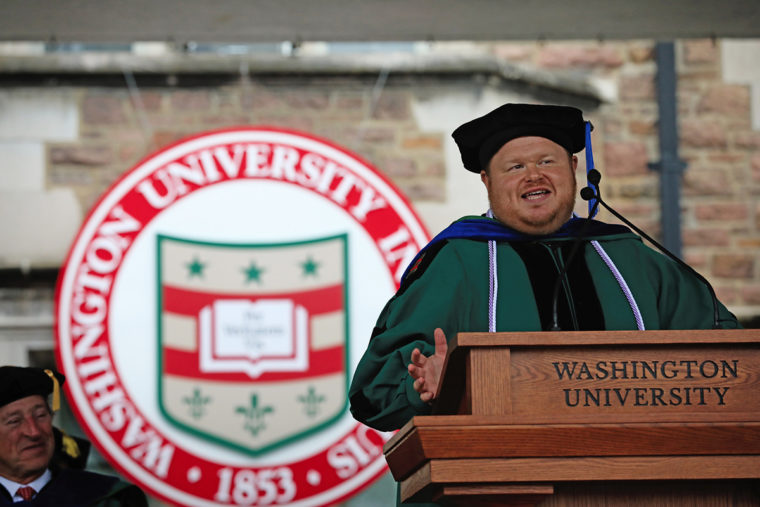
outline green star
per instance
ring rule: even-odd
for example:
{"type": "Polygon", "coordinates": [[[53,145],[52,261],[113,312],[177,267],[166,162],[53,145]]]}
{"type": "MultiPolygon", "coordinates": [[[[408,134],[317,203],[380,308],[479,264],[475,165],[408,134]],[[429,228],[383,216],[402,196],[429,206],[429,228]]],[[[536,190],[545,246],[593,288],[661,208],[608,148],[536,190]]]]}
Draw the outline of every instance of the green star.
{"type": "Polygon", "coordinates": [[[246,281],[247,282],[255,281],[259,283],[261,282],[260,276],[265,270],[257,266],[255,262],[251,262],[247,268],[243,268],[242,270],[245,274],[247,278],[246,281]]]}
{"type": "Polygon", "coordinates": [[[191,278],[195,276],[203,277],[203,271],[205,268],[205,263],[200,262],[200,261],[196,256],[192,262],[185,264],[188,269],[188,277],[191,278]]]}
{"type": "Polygon", "coordinates": [[[307,260],[300,264],[303,270],[303,276],[317,276],[317,271],[320,265],[310,257],[308,257],[307,260]]]}

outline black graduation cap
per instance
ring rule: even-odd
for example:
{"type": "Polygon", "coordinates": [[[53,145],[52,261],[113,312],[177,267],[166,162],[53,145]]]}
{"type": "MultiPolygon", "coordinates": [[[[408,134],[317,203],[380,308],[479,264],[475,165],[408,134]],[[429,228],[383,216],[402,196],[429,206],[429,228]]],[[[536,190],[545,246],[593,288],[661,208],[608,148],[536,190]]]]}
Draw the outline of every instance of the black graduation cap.
{"type": "Polygon", "coordinates": [[[52,370],[32,367],[2,366],[0,370],[0,407],[29,396],[39,395],[44,398],[53,393],[52,410],[57,410],[60,405],[60,386],[65,382],[65,377],[61,374],[52,370]]]}
{"type": "Polygon", "coordinates": [[[586,144],[586,129],[581,110],[574,107],[555,105],[517,104],[507,103],[483,116],[466,123],[457,128],[452,135],[459,148],[464,166],[469,171],[478,173],[485,168],[493,155],[506,143],[514,138],[526,136],[537,136],[549,139],[563,147],[570,153],[576,153],[583,150],[586,144]]]}

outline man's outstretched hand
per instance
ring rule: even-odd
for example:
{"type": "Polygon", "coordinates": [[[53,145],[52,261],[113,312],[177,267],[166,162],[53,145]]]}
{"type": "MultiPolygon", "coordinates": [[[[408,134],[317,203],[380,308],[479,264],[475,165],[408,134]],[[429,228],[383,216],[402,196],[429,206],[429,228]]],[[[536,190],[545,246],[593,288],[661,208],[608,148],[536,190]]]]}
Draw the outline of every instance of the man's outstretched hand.
{"type": "Polygon", "coordinates": [[[435,348],[434,354],[430,356],[425,356],[416,348],[412,351],[411,358],[411,362],[408,366],[408,370],[414,381],[413,387],[419,394],[422,401],[428,403],[432,401],[435,397],[437,392],[441,372],[448,348],[447,344],[447,340],[442,329],[436,328],[434,332],[435,348]]]}

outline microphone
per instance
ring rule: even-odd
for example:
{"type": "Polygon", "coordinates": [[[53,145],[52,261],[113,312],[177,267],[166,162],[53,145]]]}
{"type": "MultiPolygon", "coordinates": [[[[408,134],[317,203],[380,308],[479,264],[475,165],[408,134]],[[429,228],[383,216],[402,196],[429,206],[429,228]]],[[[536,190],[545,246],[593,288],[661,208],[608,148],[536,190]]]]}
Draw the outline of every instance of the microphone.
{"type": "Polygon", "coordinates": [[[588,201],[596,197],[596,193],[589,187],[585,187],[580,191],[580,195],[583,200],[588,201]]]}
{"type": "Polygon", "coordinates": [[[595,169],[591,169],[588,173],[588,178],[589,186],[583,188],[580,193],[582,199],[589,201],[595,198],[595,204],[600,204],[612,214],[640,235],[650,242],[662,252],[681,266],[691,273],[708,288],[712,300],[713,308],[713,329],[720,329],[719,305],[717,297],[713,288],[709,282],[698,272],[644,232],[612,208],[602,200],[598,184],[601,178],[600,172],[595,169]],[[592,184],[596,189],[592,188],[592,184]]]}

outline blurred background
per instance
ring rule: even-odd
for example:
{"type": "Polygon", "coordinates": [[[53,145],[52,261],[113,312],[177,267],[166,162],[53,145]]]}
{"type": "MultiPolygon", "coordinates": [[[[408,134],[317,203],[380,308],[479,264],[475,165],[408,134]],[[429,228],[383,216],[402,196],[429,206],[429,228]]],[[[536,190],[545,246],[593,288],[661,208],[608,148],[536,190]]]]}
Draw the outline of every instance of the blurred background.
{"type": "MultiPolygon", "coordinates": [[[[379,169],[409,198],[432,235],[462,215],[484,213],[487,203],[478,177],[464,170],[450,134],[455,127],[506,102],[560,103],[580,107],[595,126],[592,146],[605,200],[692,265],[713,284],[719,297],[748,327],[758,327],[760,315],[760,5],[757,1],[579,1],[331,0],[223,0],[101,1],[3,0],[0,9],[0,364],[53,366],[53,302],[56,277],[74,237],[91,207],[112,183],[144,157],[188,135],[230,126],[259,125],[283,127],[318,136],[352,151],[379,169]]],[[[347,505],[391,505],[395,486],[388,475],[347,505]]],[[[69,411],[63,411],[63,427],[81,435],[69,411]]],[[[91,467],[107,470],[109,465],[93,452],[91,467]]],[[[599,219],[616,222],[602,211],[599,219]]]]}

